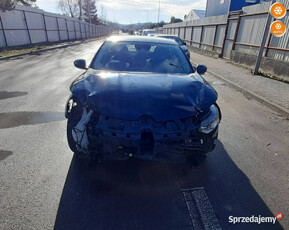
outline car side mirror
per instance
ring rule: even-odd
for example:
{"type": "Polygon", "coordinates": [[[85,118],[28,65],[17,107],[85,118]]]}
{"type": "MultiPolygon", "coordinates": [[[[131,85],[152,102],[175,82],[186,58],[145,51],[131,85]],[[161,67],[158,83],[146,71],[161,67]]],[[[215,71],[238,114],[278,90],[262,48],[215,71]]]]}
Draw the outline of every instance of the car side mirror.
{"type": "Polygon", "coordinates": [[[88,69],[86,67],[86,61],[83,59],[79,59],[74,61],[74,66],[80,69],[86,69],[84,70],[88,69]]]}
{"type": "Polygon", "coordinates": [[[187,45],[186,42],[183,42],[183,45],[187,45]]]}
{"type": "Polygon", "coordinates": [[[203,74],[207,71],[207,67],[204,65],[198,65],[197,68],[197,73],[199,74],[203,74]]]}

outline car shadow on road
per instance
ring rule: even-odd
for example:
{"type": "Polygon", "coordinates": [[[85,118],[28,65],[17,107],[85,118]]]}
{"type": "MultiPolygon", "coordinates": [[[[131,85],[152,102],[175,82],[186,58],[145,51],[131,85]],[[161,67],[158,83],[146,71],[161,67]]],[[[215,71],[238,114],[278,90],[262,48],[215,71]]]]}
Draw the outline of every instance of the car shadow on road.
{"type": "Polygon", "coordinates": [[[223,147],[222,143],[218,141],[215,151],[209,154],[206,160],[195,158],[194,167],[190,170],[184,170],[184,164],[164,163],[132,159],[127,161],[107,161],[102,163],[95,168],[88,166],[87,160],[73,157],[61,198],[55,224],[55,230],[66,229],[72,230],[77,229],[153,229],[193,229],[190,218],[181,190],[183,188],[204,187],[219,221],[223,229],[284,229],[278,224],[228,224],[228,216],[245,217],[258,216],[271,217],[275,216],[269,209],[252,186],[246,175],[237,167],[223,147]]]}
{"type": "Polygon", "coordinates": [[[238,217],[252,217],[253,215],[256,217],[275,217],[276,213],[272,213],[266,204],[262,199],[256,190],[255,190],[246,174],[237,166],[225,149],[222,143],[218,140],[214,151],[207,156],[206,160],[194,169],[194,173],[188,174],[187,178],[183,179],[183,188],[192,187],[203,186],[208,196],[217,217],[223,229],[237,230],[242,229],[251,230],[263,229],[261,230],[272,229],[283,229],[279,222],[275,224],[261,223],[263,224],[249,223],[237,223],[235,224],[229,223],[229,216],[238,217]]]}

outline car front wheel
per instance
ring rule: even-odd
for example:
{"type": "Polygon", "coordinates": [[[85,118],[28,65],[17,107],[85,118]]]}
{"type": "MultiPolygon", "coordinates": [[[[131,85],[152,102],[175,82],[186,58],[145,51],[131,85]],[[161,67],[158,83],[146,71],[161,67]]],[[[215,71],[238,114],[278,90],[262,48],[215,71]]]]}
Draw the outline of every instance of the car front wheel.
{"type": "Polygon", "coordinates": [[[77,144],[73,138],[72,133],[74,128],[80,120],[82,116],[82,106],[80,102],[73,96],[72,96],[68,103],[67,108],[67,119],[68,117],[67,124],[67,138],[68,144],[71,150],[72,151],[77,154],[79,153],[79,152],[76,146],[77,144]]]}

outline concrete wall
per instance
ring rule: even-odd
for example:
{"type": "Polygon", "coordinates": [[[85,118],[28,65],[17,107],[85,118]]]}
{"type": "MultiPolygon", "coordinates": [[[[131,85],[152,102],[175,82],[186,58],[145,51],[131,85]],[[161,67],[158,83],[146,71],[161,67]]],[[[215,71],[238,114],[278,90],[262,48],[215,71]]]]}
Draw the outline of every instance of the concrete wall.
{"type": "MultiPolygon", "coordinates": [[[[289,83],[289,66],[288,62],[274,59],[266,57],[263,57],[261,61],[260,70],[261,72],[266,74],[273,78],[280,80],[287,81],[285,82],[289,83]]],[[[253,70],[255,65],[256,60],[256,56],[244,53],[241,53],[237,51],[232,51],[231,54],[231,60],[237,63],[250,68],[253,70]]]]}
{"type": "Polygon", "coordinates": [[[40,43],[65,41],[69,40],[84,39],[103,36],[110,34],[111,30],[109,27],[90,24],[76,19],[61,15],[49,13],[35,8],[20,6],[16,6],[15,10],[11,11],[0,12],[0,47],[6,47],[17,46],[40,43]]]}

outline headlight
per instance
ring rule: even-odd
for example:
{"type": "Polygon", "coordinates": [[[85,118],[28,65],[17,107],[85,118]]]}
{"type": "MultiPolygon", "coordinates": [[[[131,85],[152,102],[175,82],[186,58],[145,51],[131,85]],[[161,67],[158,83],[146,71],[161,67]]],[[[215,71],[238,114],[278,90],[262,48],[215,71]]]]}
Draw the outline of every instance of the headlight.
{"type": "Polygon", "coordinates": [[[213,131],[218,125],[220,121],[219,114],[218,110],[215,105],[212,105],[210,108],[211,111],[209,116],[205,118],[206,119],[201,122],[201,126],[199,130],[201,132],[207,134],[213,131]]]}

